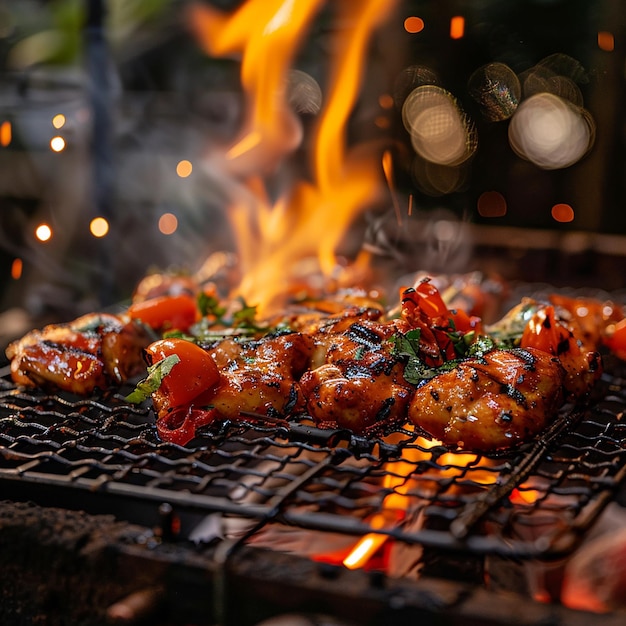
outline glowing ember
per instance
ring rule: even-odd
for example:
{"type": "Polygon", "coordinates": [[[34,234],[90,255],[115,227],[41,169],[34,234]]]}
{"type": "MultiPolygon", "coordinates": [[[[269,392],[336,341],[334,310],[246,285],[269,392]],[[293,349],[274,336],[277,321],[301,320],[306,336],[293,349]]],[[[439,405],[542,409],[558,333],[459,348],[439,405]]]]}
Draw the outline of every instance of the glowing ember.
{"type": "MultiPolygon", "coordinates": [[[[447,452],[438,456],[436,468],[418,469],[422,463],[432,459],[432,449],[442,445],[437,439],[427,439],[419,435],[412,445],[403,447],[401,459],[386,463],[383,481],[383,490],[390,493],[384,498],[382,510],[368,521],[373,531],[363,536],[353,547],[343,561],[343,565],[350,569],[364,568],[372,558],[390,537],[384,531],[395,526],[405,518],[420,518],[416,511],[425,503],[423,499],[427,494],[424,490],[424,477],[433,472],[439,479],[443,477],[460,481],[457,488],[461,490],[465,488],[462,484],[464,476],[471,470],[471,482],[475,485],[493,485],[497,480],[497,473],[489,469],[493,464],[492,460],[472,454],[447,452]],[[416,472],[420,474],[417,482],[413,477],[416,472]]],[[[397,443],[399,434],[397,433],[389,439],[397,443]]],[[[405,430],[413,431],[413,427],[405,424],[405,430]]]]}
{"type": "Polygon", "coordinates": [[[290,0],[249,0],[230,17],[203,6],[195,6],[191,13],[193,28],[206,50],[213,55],[242,54],[241,78],[247,99],[247,112],[243,131],[235,143],[225,150],[223,158],[231,172],[241,176],[240,191],[229,212],[238,241],[242,280],[237,293],[266,313],[277,305],[297,280],[300,265],[312,258],[318,258],[317,272],[329,278],[337,268],[336,251],[356,216],[365,208],[372,206],[385,190],[381,169],[381,155],[378,147],[358,151],[348,148],[346,127],[358,96],[370,34],[394,5],[384,0],[363,0],[338,7],[338,22],[343,25],[335,34],[331,79],[325,103],[320,113],[312,146],[312,180],[298,182],[275,201],[270,200],[262,176],[301,143],[301,124],[289,106],[287,92],[292,61],[304,33],[322,4],[320,0],[297,2],[290,0]]]}

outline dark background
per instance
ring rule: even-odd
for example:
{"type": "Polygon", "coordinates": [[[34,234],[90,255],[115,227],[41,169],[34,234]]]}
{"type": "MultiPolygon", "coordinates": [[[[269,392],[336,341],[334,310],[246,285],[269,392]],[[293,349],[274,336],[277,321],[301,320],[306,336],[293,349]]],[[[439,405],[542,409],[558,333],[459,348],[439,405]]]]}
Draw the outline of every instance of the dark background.
{"type": "MultiPolygon", "coordinates": [[[[401,269],[465,270],[482,261],[509,277],[622,289],[626,250],[620,235],[626,235],[624,113],[626,4],[618,0],[400,1],[397,12],[373,39],[369,67],[349,131],[353,142],[382,139],[394,147],[398,193],[403,205],[411,195],[414,214],[388,239],[401,250],[401,269]],[[507,141],[508,121],[486,123],[469,93],[468,82],[474,71],[486,63],[504,62],[519,75],[552,54],[567,55],[585,68],[578,85],[597,129],[594,147],[581,161],[566,169],[545,171],[515,155],[507,141]],[[465,169],[465,183],[450,194],[427,193],[413,180],[411,148],[397,108],[380,110],[379,95],[392,92],[401,70],[415,63],[431,69],[474,121],[479,142],[476,155],[465,169]],[[428,225],[440,219],[470,227],[450,251],[433,261],[428,225]],[[481,192],[497,190],[507,198],[507,214],[496,218],[482,218],[475,207],[481,192]],[[572,205],[576,219],[566,224],[554,222],[549,210],[558,201],[572,205]],[[465,37],[452,41],[448,28],[453,15],[465,16],[465,37]],[[403,30],[403,19],[417,14],[426,22],[423,32],[410,35],[403,30]],[[613,33],[615,49],[607,52],[598,47],[598,31],[613,33]]],[[[181,18],[186,2],[144,1],[23,0],[0,3],[0,120],[12,123],[12,142],[0,150],[0,311],[25,310],[28,319],[63,318],[90,309],[114,306],[128,298],[135,284],[148,270],[175,267],[195,269],[213,251],[232,247],[231,233],[224,215],[225,197],[219,182],[199,166],[188,180],[175,176],[175,163],[186,157],[196,164],[213,143],[231,138],[241,122],[242,104],[238,59],[210,59],[197,46],[181,18]],[[47,145],[55,132],[49,121],[59,111],[69,120],[60,132],[68,143],[63,153],[53,154],[47,145]],[[88,235],[87,225],[94,215],[105,215],[111,224],[110,235],[100,241],[88,235]],[[180,219],[176,235],[163,236],[156,227],[159,215],[168,210],[180,219]],[[38,222],[51,223],[56,236],[44,245],[34,239],[32,231],[38,222]],[[10,278],[14,258],[24,261],[20,280],[10,278]]],[[[335,27],[332,3],[327,3],[304,42],[296,65],[322,83],[327,71],[327,36],[335,27]]],[[[390,203],[366,214],[356,231],[370,237],[372,229],[389,230],[390,203]]],[[[239,3],[222,1],[211,3],[229,10],[239,3]]]]}

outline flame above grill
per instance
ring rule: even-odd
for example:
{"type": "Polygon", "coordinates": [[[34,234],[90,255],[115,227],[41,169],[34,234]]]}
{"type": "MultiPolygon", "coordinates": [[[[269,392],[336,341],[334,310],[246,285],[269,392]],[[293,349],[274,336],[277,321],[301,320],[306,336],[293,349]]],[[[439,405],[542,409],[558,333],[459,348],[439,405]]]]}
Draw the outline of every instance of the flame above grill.
{"type": "Polygon", "coordinates": [[[314,256],[318,259],[318,272],[329,278],[337,267],[336,250],[358,214],[381,198],[385,188],[381,165],[383,147],[379,145],[349,146],[346,134],[349,119],[358,98],[370,38],[374,30],[391,11],[394,3],[383,0],[365,0],[338,4],[336,20],[339,25],[333,36],[330,81],[325,102],[316,124],[309,154],[311,174],[293,182],[273,201],[268,192],[265,176],[280,167],[303,142],[302,124],[289,106],[287,89],[293,60],[314,18],[322,6],[321,0],[298,2],[291,0],[250,0],[232,15],[226,15],[205,6],[193,5],[190,12],[192,28],[203,47],[212,55],[241,55],[241,77],[247,108],[242,130],[233,144],[224,148],[217,165],[214,159],[206,167],[222,167],[238,181],[229,214],[238,243],[242,280],[236,292],[262,311],[281,304],[278,299],[289,290],[300,262],[314,256]]]}

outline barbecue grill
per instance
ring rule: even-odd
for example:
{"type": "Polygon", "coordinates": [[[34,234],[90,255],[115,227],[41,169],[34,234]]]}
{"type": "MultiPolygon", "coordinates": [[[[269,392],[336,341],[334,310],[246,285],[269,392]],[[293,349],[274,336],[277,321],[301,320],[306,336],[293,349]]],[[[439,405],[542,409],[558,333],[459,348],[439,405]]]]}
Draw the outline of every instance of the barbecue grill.
{"type": "MultiPolygon", "coordinates": [[[[548,430],[537,440],[509,453],[489,457],[446,450],[428,442],[412,429],[403,428],[366,438],[345,430],[317,428],[305,418],[285,420],[243,416],[242,420],[209,427],[185,447],[158,441],[151,409],[127,404],[123,391],[109,392],[93,398],[19,390],[3,378],[0,390],[0,485],[5,498],[94,515],[106,513],[129,528],[145,529],[136,537],[122,542],[125,554],[132,547],[151,563],[174,559],[191,580],[193,570],[214,573],[227,565],[233,576],[253,577],[246,585],[269,587],[266,570],[281,570],[287,588],[294,584],[292,568],[305,570],[297,597],[306,597],[305,606],[319,594],[327,604],[338,581],[343,576],[369,576],[367,585],[385,589],[377,610],[389,610],[390,585],[427,584],[446,571],[444,585],[471,583],[475,593],[485,593],[482,581],[487,563],[557,562],[573,553],[610,501],[619,499],[625,468],[626,425],[622,419],[626,405],[626,367],[607,358],[606,369],[589,404],[564,407],[548,430]],[[343,550],[373,532],[383,546],[357,573],[338,567],[331,554],[339,545],[343,550]],[[409,556],[396,574],[380,563],[385,550],[409,556]],[[292,536],[301,537],[298,549],[289,547],[292,536]],[[421,568],[421,576],[405,576],[421,568]]],[[[211,608],[194,600],[194,623],[243,623],[240,609],[212,603],[211,608]]],[[[185,595],[193,598],[200,582],[188,586],[185,595]]],[[[361,620],[372,619],[358,612],[352,617],[361,620]]],[[[343,611],[351,604],[346,594],[343,611]]],[[[361,590],[361,601],[371,593],[361,590]]],[[[467,619],[463,609],[456,617],[467,619]]]]}

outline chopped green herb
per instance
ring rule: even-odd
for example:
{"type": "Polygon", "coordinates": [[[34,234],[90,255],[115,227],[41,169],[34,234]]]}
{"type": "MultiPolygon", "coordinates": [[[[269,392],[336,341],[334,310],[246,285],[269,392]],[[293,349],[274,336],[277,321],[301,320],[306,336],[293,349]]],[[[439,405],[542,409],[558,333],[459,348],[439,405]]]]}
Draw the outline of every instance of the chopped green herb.
{"type": "Polygon", "coordinates": [[[418,384],[424,380],[429,380],[441,372],[440,368],[429,367],[417,358],[409,358],[409,359],[405,366],[404,377],[407,382],[414,384],[418,384]]]}
{"type": "Polygon", "coordinates": [[[241,308],[233,313],[232,326],[239,328],[252,328],[257,329],[258,327],[255,322],[257,310],[256,306],[248,305],[243,298],[240,298],[241,308]]]}
{"type": "Polygon", "coordinates": [[[485,335],[479,335],[469,347],[468,354],[469,357],[478,358],[482,358],[486,354],[496,348],[496,343],[493,338],[485,335]]]}
{"type": "Polygon", "coordinates": [[[219,300],[214,296],[201,292],[198,296],[197,301],[197,305],[200,312],[203,317],[210,315],[214,316],[220,320],[226,312],[226,308],[220,305],[219,300]]]}
{"type": "Polygon", "coordinates": [[[173,367],[180,361],[180,357],[175,354],[166,357],[162,360],[148,367],[147,372],[147,377],[138,383],[135,388],[125,399],[129,402],[135,404],[139,404],[149,398],[152,393],[158,390],[163,380],[170,372],[173,367]]]}
{"type": "Polygon", "coordinates": [[[397,333],[394,337],[394,353],[398,356],[406,356],[416,358],[418,358],[419,348],[419,343],[421,335],[420,329],[414,329],[404,333],[397,333]]]}
{"type": "Polygon", "coordinates": [[[174,330],[172,331],[167,331],[163,333],[163,338],[174,338],[183,339],[190,342],[195,343],[197,342],[197,338],[187,333],[185,333],[179,330],[174,330]]]}
{"type": "Polygon", "coordinates": [[[428,380],[441,373],[455,369],[465,358],[481,358],[497,346],[491,337],[481,335],[477,336],[473,331],[464,335],[455,331],[449,334],[459,358],[451,359],[436,367],[426,365],[419,355],[419,342],[421,333],[419,329],[414,329],[404,334],[398,333],[393,337],[394,343],[393,351],[396,356],[405,359],[404,379],[409,383],[418,384],[424,380],[428,380]]]}
{"type": "Polygon", "coordinates": [[[413,384],[418,384],[422,380],[431,378],[436,375],[437,370],[426,365],[422,361],[419,356],[419,343],[422,332],[418,329],[413,329],[404,334],[398,332],[394,337],[394,354],[399,357],[406,359],[404,373],[404,377],[406,381],[413,384]]]}

